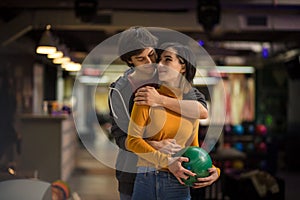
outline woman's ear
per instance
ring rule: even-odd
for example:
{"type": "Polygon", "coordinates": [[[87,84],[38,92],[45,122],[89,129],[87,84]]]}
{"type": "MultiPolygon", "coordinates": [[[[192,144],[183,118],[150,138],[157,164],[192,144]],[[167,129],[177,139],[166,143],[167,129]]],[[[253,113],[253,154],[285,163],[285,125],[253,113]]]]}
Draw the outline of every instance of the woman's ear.
{"type": "Polygon", "coordinates": [[[181,67],[180,73],[185,73],[186,72],[186,68],[185,64],[182,64],[181,67]]]}

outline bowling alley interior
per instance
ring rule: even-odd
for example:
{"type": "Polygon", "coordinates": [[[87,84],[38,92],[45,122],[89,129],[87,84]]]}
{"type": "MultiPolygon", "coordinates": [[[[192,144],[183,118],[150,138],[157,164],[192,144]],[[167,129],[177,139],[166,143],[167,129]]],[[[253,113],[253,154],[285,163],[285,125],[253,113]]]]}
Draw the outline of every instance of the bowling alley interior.
{"type": "Polygon", "coordinates": [[[55,0],[49,1],[27,0],[1,0],[0,5],[0,170],[0,199],[95,200],[120,200],[115,170],[116,161],[119,149],[112,134],[112,116],[109,99],[112,83],[125,74],[129,68],[119,57],[117,39],[124,30],[134,26],[146,27],[160,40],[173,39],[167,34],[178,33],[191,41],[193,48],[202,52],[197,57],[196,73],[192,85],[204,95],[208,113],[207,119],[199,119],[198,139],[199,145],[207,151],[214,165],[220,169],[220,177],[211,185],[198,189],[191,188],[191,200],[298,200],[300,195],[300,160],[298,156],[300,149],[300,105],[300,2],[296,0],[243,0],[239,1],[227,0],[153,0],[149,1],[127,0],[120,1],[80,0],[55,0]]]}

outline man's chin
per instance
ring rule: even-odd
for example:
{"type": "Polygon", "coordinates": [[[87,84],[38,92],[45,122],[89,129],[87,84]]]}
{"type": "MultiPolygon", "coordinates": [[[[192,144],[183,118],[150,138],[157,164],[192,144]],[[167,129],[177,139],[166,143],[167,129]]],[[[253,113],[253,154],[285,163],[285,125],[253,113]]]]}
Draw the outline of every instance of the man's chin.
{"type": "Polygon", "coordinates": [[[153,68],[150,68],[146,69],[147,73],[150,74],[154,74],[155,73],[155,69],[153,68]]]}

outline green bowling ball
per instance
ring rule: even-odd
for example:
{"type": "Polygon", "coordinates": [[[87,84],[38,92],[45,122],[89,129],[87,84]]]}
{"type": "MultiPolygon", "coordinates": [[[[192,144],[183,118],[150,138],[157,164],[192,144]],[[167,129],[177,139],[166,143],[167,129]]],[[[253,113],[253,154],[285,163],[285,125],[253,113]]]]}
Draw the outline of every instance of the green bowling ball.
{"type": "Polygon", "coordinates": [[[209,174],[208,169],[212,167],[212,161],[210,155],[202,148],[194,146],[190,146],[183,149],[176,154],[175,155],[176,157],[179,156],[190,158],[188,162],[183,162],[182,165],[185,168],[197,174],[196,176],[191,176],[186,180],[182,179],[182,180],[185,184],[189,186],[193,186],[194,183],[197,182],[197,178],[201,178],[209,176],[209,174]]]}

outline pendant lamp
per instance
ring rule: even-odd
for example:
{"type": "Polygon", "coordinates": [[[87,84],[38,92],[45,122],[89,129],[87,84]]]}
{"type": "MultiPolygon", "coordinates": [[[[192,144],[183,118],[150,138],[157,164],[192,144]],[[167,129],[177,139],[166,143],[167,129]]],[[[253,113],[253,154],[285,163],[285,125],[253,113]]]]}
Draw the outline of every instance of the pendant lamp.
{"type": "Polygon", "coordinates": [[[52,54],[56,52],[57,51],[53,35],[52,35],[50,30],[51,26],[47,24],[46,29],[41,38],[39,42],[38,46],[36,50],[36,53],[41,54],[52,54]]]}

